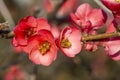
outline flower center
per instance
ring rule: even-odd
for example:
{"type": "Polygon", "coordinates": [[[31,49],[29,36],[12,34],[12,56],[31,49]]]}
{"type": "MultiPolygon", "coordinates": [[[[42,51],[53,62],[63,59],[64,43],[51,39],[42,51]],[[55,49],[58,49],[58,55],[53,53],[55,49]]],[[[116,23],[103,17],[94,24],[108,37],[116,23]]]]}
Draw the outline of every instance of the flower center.
{"type": "Polygon", "coordinates": [[[61,43],[60,41],[60,45],[64,48],[70,48],[71,47],[71,43],[68,39],[62,38],[61,43]]]}
{"type": "Polygon", "coordinates": [[[28,38],[33,35],[35,34],[35,32],[33,28],[28,28],[30,29],[26,29],[24,32],[24,33],[26,37],[27,38],[28,38]]]}
{"type": "Polygon", "coordinates": [[[116,0],[116,2],[120,3],[120,0],[116,0]]]}
{"type": "Polygon", "coordinates": [[[50,43],[47,41],[46,41],[42,42],[43,43],[39,46],[39,50],[42,55],[46,55],[44,54],[48,53],[46,52],[50,50],[50,43]]]}

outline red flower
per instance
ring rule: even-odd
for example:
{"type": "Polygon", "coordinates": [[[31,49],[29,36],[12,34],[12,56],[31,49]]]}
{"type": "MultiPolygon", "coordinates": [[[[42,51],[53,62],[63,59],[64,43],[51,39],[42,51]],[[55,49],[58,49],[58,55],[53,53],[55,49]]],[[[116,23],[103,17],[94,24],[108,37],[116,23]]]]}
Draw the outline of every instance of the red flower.
{"type": "Polygon", "coordinates": [[[32,36],[38,33],[39,30],[44,29],[50,30],[50,26],[46,19],[41,18],[37,18],[35,19],[34,17],[30,16],[26,17],[22,19],[21,19],[17,26],[16,26],[14,30],[15,36],[12,41],[12,43],[16,48],[21,47],[21,49],[22,49],[26,52],[28,51],[24,48],[26,47],[28,43],[28,39],[32,36]]]}
{"type": "Polygon", "coordinates": [[[102,0],[103,4],[108,8],[115,14],[119,14],[120,16],[120,0],[102,0]]]}
{"type": "Polygon", "coordinates": [[[34,62],[36,64],[41,64],[47,66],[51,64],[56,58],[57,54],[57,48],[55,44],[54,38],[50,31],[46,30],[40,30],[37,35],[34,36],[29,39],[28,47],[31,51],[29,55],[30,60],[34,62]]]}
{"type": "MultiPolygon", "coordinates": [[[[110,39],[105,41],[104,44],[106,53],[114,60],[120,60],[120,43],[119,45],[120,41],[120,37],[116,37],[114,38],[110,38],[110,39]]],[[[107,33],[115,32],[116,31],[115,24],[113,23],[111,23],[107,30],[107,33]]]]}
{"type": "Polygon", "coordinates": [[[64,0],[64,2],[58,11],[56,15],[58,18],[61,18],[68,15],[68,14],[76,9],[77,5],[77,4],[79,0],[64,0]]]}
{"type": "Polygon", "coordinates": [[[12,66],[11,68],[10,66],[9,72],[7,72],[5,76],[5,80],[25,80],[25,73],[20,70],[18,66],[12,66]]]}
{"type": "Polygon", "coordinates": [[[81,51],[82,45],[80,39],[81,41],[81,34],[80,30],[76,27],[72,26],[67,26],[69,27],[65,27],[60,34],[59,38],[56,40],[57,45],[62,52],[67,56],[69,57],[73,57],[81,51]]]}
{"type": "Polygon", "coordinates": [[[89,31],[92,29],[97,29],[102,27],[102,26],[106,21],[106,14],[103,10],[99,9],[92,9],[89,4],[85,3],[85,4],[80,5],[76,11],[75,14],[71,13],[71,17],[74,22],[78,25],[82,27],[83,30],[87,30],[86,29],[89,31]],[[99,19],[98,17],[99,15],[99,19]]]}

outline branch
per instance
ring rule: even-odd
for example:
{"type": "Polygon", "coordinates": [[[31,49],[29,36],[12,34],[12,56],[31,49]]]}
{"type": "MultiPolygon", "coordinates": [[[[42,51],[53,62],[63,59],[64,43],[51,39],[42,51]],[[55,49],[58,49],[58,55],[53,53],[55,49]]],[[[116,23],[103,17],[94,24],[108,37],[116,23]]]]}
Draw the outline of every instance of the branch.
{"type": "Polygon", "coordinates": [[[112,33],[107,33],[95,35],[88,36],[84,36],[82,37],[82,41],[90,41],[103,39],[114,37],[119,37],[120,36],[120,32],[114,32],[112,33]]]}

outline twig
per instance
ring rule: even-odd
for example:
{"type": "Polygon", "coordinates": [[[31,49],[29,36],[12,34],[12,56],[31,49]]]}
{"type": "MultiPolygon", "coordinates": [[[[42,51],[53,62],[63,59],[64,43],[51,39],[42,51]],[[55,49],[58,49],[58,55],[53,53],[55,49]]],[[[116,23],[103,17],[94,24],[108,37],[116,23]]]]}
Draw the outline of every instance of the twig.
{"type": "Polygon", "coordinates": [[[108,38],[115,37],[119,37],[120,36],[120,32],[116,32],[112,33],[107,33],[95,35],[88,36],[84,36],[82,37],[82,41],[90,41],[96,40],[100,41],[98,40],[108,38]]]}

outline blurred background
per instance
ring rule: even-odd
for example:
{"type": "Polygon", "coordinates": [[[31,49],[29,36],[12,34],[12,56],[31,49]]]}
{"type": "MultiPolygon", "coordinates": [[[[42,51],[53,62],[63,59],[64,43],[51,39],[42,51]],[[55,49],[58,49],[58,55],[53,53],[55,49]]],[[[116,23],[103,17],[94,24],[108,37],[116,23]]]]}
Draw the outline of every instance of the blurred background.
{"type": "MultiPolygon", "coordinates": [[[[10,72],[12,66],[18,66],[21,72],[25,73],[25,79],[19,79],[19,80],[116,80],[120,80],[120,61],[114,61],[107,56],[102,47],[99,47],[98,51],[94,52],[89,52],[83,49],[82,52],[75,57],[73,58],[69,58],[67,57],[59,51],[58,54],[57,58],[51,65],[47,67],[40,65],[36,65],[29,60],[28,55],[21,53],[19,54],[15,52],[13,47],[11,44],[11,39],[5,39],[1,38],[0,41],[0,80],[5,80],[5,77],[8,72],[10,72]]],[[[29,15],[33,15],[36,17],[44,17],[48,19],[52,24],[56,24],[58,26],[56,27],[62,28],[63,25],[68,24],[69,18],[69,13],[72,11],[70,11],[63,16],[59,15],[56,15],[57,12],[55,11],[50,11],[45,5],[45,1],[47,0],[0,0],[0,23],[8,21],[7,22],[9,23],[11,31],[13,29],[20,19],[24,17],[29,15]]],[[[110,21],[112,16],[108,10],[103,6],[101,6],[101,3],[96,3],[97,0],[78,0],[76,7],[73,11],[72,9],[73,13],[79,5],[83,3],[89,3],[92,7],[97,8],[102,8],[107,12],[108,18],[108,19],[104,29],[103,27],[99,32],[104,32],[107,25],[110,21]]],[[[58,11],[60,7],[60,4],[64,1],[62,0],[51,0],[54,2],[51,4],[59,5],[57,10],[58,11]]],[[[13,80],[18,80],[17,78],[13,80]]],[[[6,80],[10,80],[12,79],[8,79],[6,80]]]]}

